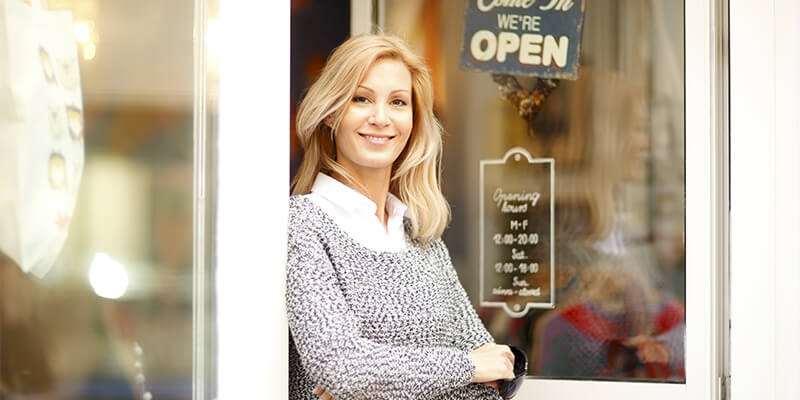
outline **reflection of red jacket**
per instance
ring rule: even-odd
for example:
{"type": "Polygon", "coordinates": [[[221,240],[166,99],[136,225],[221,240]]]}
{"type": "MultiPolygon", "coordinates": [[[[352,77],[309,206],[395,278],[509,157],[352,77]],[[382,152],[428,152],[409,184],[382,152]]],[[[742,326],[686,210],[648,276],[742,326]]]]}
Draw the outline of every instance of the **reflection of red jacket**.
{"type": "Polygon", "coordinates": [[[684,361],[684,346],[685,316],[684,305],[676,299],[665,299],[647,309],[648,324],[654,329],[651,337],[661,343],[669,356],[669,360],[666,364],[642,362],[637,355],[637,349],[625,344],[631,336],[625,312],[611,312],[603,310],[595,304],[589,301],[577,302],[559,311],[555,317],[544,321],[540,342],[541,351],[537,363],[538,375],[560,377],[587,377],[636,378],[666,380],[681,380],[685,378],[684,361]]]}

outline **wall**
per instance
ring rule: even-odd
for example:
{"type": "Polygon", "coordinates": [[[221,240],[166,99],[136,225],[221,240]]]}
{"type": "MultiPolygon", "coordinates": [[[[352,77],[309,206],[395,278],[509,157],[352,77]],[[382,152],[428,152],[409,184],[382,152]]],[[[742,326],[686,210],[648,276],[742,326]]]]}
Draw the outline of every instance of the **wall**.
{"type": "Polygon", "coordinates": [[[794,0],[778,0],[767,2],[732,0],[730,4],[731,50],[731,268],[732,279],[731,300],[732,325],[731,334],[732,361],[731,374],[732,399],[766,398],[773,399],[800,399],[800,348],[796,339],[800,336],[800,315],[796,307],[800,300],[800,278],[797,268],[800,263],[798,225],[800,221],[798,192],[800,145],[798,141],[798,44],[798,6],[794,0]]]}

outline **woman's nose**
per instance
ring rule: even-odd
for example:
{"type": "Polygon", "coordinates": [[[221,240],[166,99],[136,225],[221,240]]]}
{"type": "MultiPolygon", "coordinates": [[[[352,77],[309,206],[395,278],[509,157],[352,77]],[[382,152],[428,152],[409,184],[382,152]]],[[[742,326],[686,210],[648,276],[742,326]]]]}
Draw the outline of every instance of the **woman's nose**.
{"type": "Polygon", "coordinates": [[[377,103],[373,109],[373,112],[368,122],[374,125],[381,127],[388,125],[390,121],[387,116],[383,105],[378,104],[377,103]]]}

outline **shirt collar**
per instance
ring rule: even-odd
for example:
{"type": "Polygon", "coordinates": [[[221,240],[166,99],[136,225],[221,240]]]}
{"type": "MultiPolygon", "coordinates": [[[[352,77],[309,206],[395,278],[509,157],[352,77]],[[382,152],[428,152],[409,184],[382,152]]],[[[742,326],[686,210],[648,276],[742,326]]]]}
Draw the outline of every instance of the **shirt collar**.
{"type": "MultiPolygon", "coordinates": [[[[343,209],[355,214],[360,214],[374,216],[377,210],[377,206],[372,200],[341,182],[319,171],[312,187],[311,191],[323,197],[332,203],[343,209]]],[[[386,208],[388,217],[398,217],[402,218],[406,213],[408,208],[402,201],[391,193],[387,193],[386,208]]]]}
{"type": "Polygon", "coordinates": [[[391,193],[388,193],[387,196],[386,207],[388,216],[402,219],[407,214],[408,208],[401,200],[391,193]]]}

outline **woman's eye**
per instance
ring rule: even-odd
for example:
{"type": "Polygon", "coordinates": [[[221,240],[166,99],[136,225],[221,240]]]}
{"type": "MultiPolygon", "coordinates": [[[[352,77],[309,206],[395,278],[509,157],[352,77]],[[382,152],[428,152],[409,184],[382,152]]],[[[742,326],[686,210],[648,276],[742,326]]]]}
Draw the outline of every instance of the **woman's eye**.
{"type": "Polygon", "coordinates": [[[352,101],[358,103],[364,103],[368,102],[368,99],[366,97],[362,96],[356,96],[354,97],[353,97],[352,101]]]}
{"type": "Polygon", "coordinates": [[[396,99],[392,101],[391,104],[397,106],[403,106],[407,105],[407,102],[403,100],[399,99],[396,99]]]}

